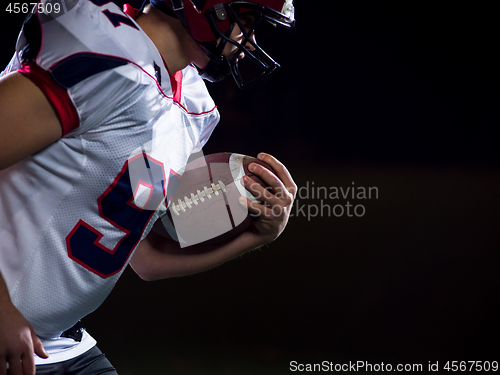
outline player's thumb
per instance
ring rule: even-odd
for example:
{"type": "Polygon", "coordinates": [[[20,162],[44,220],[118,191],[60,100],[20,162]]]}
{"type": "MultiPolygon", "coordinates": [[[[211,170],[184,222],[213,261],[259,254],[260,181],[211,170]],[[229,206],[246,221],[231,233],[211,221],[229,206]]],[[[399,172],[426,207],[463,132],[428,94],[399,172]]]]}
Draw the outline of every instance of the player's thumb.
{"type": "Polygon", "coordinates": [[[49,356],[45,350],[41,341],[36,334],[32,331],[32,335],[34,350],[35,354],[42,358],[48,358],[49,356]]]}

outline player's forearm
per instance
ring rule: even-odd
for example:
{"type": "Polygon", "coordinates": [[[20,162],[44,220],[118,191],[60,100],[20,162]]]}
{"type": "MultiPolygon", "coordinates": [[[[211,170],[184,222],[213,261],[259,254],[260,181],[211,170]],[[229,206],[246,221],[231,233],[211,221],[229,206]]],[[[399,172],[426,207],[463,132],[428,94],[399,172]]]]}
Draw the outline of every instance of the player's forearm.
{"type": "Polygon", "coordinates": [[[254,184],[249,180],[244,182],[246,188],[255,196],[259,196],[263,201],[262,203],[255,203],[246,198],[248,210],[252,213],[259,216],[250,228],[238,236],[225,242],[212,245],[196,245],[181,249],[178,244],[161,236],[153,230],[139,246],[131,262],[132,267],[143,279],[150,280],[179,276],[195,273],[214,267],[240,255],[272,241],[277,238],[286,226],[297,189],[297,187],[285,166],[272,156],[265,154],[260,154],[260,159],[268,163],[277,174],[272,173],[266,168],[257,165],[253,172],[265,182],[271,188],[272,192],[267,190],[259,184],[254,184]]]}
{"type": "Polygon", "coordinates": [[[256,248],[260,247],[269,241],[250,232],[245,232],[233,239],[221,243],[209,245],[195,245],[181,249],[176,242],[167,240],[153,232],[139,246],[130,264],[140,277],[148,281],[197,273],[217,266],[256,248]]]}

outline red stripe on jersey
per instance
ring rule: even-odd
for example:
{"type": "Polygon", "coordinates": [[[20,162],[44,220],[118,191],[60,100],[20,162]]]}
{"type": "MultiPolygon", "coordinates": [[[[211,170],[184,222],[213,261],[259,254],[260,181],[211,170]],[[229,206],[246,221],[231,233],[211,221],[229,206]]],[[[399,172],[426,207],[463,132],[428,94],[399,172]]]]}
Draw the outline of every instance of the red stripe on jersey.
{"type": "Polygon", "coordinates": [[[27,62],[29,63],[24,63],[22,68],[17,70],[22,74],[33,82],[44,94],[54,109],[62,127],[63,136],[75,129],[79,126],[79,117],[77,111],[72,102],[67,91],[55,83],[49,73],[41,68],[35,62],[27,62]]]}
{"type": "Polygon", "coordinates": [[[175,103],[181,104],[181,99],[182,79],[183,75],[181,70],[180,70],[171,75],[170,78],[173,95],[173,99],[175,103]]]}
{"type": "Polygon", "coordinates": [[[128,15],[135,20],[136,19],[140,12],[140,11],[134,8],[129,4],[124,4],[123,7],[123,12],[128,15]]]}

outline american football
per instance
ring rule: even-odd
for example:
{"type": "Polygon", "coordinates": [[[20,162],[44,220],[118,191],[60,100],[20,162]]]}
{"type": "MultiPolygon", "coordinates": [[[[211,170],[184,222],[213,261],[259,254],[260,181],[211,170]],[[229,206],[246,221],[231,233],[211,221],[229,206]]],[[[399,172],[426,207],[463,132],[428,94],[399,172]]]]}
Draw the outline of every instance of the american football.
{"type": "Polygon", "coordinates": [[[268,187],[260,178],[249,171],[248,166],[252,163],[260,164],[275,173],[268,164],[256,158],[236,153],[215,153],[198,158],[188,163],[173,196],[168,198],[168,210],[162,221],[169,236],[178,241],[182,248],[202,242],[213,243],[235,236],[245,230],[255,218],[238,202],[239,196],[245,196],[255,202],[259,202],[241,183],[241,179],[245,174],[262,186],[268,187]]]}

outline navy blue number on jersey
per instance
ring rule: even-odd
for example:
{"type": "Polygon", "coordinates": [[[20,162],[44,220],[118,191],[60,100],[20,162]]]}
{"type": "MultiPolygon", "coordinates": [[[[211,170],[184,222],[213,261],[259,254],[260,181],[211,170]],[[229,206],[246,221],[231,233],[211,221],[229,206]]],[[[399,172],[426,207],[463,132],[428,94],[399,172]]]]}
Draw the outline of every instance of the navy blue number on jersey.
{"type": "MultiPolygon", "coordinates": [[[[101,12],[109,19],[112,24],[116,27],[120,26],[121,24],[125,24],[138,30],[138,28],[130,19],[125,16],[124,15],[111,12],[107,9],[101,12]]],[[[91,0],[95,5],[99,6],[99,7],[109,3],[111,2],[108,0],[91,0]]]]}
{"type": "MultiPolygon", "coordinates": [[[[92,272],[104,278],[114,275],[124,267],[131,253],[141,239],[143,233],[153,214],[165,197],[165,175],[162,163],[145,154],[142,154],[126,162],[120,173],[108,188],[97,200],[100,216],[115,228],[119,229],[122,236],[114,248],[109,248],[100,243],[103,234],[82,219],[78,222],[66,239],[69,257],[92,272]],[[141,206],[135,205],[139,198],[142,203],[141,206]]],[[[104,226],[110,226],[106,222],[102,222],[104,226]]]]}
{"type": "MultiPolygon", "coordinates": [[[[162,164],[144,153],[132,159],[127,161],[119,174],[111,185],[97,200],[100,217],[104,219],[115,228],[115,232],[120,234],[121,238],[113,248],[108,248],[100,242],[103,237],[102,233],[83,220],[80,220],[67,237],[66,241],[69,257],[92,272],[104,278],[110,277],[123,269],[131,253],[140,240],[145,229],[155,211],[165,197],[165,175],[162,164]],[[146,195],[141,207],[135,204],[138,195],[146,195]]],[[[138,29],[128,17],[105,10],[102,12],[115,27],[125,25],[138,29]]],[[[91,0],[95,5],[102,6],[110,1],[104,0],[91,0]]],[[[113,64],[123,64],[120,60],[113,64]]],[[[76,61],[72,61],[73,66],[76,61]]]]}
{"type": "Polygon", "coordinates": [[[119,14],[113,13],[106,9],[102,12],[110,21],[115,27],[119,27],[121,24],[125,24],[136,29],[138,29],[132,21],[128,18],[124,16],[119,14]]]}

